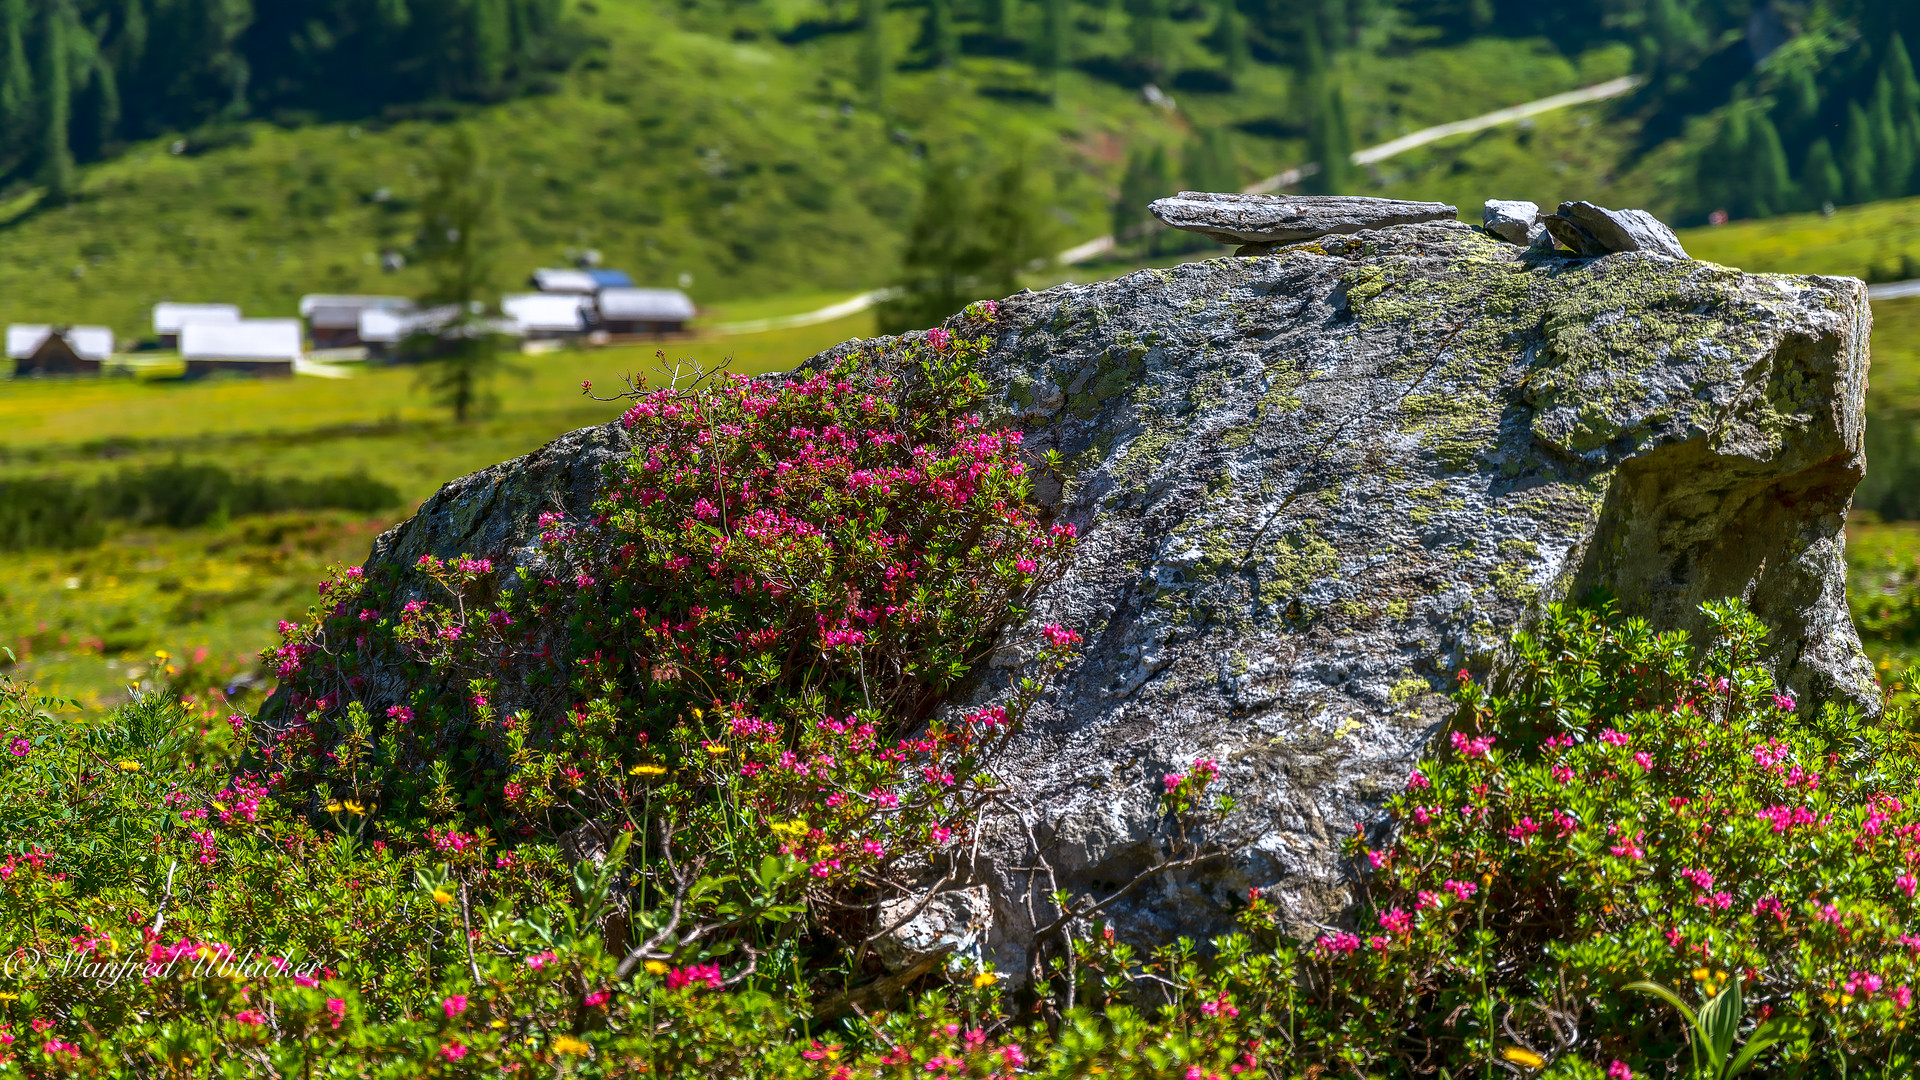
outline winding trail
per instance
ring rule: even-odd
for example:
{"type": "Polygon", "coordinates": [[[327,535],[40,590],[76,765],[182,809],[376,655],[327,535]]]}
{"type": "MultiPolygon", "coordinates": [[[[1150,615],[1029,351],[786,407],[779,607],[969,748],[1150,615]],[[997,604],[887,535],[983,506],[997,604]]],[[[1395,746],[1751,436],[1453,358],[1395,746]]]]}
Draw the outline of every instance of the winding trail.
{"type": "MultiPolygon", "coordinates": [[[[1368,165],[1444,138],[1481,131],[1559,109],[1622,96],[1641,84],[1639,76],[1628,76],[1493,111],[1472,118],[1435,125],[1353,153],[1354,164],[1368,165]]],[[[783,317],[716,324],[708,332],[724,336],[807,326],[839,319],[864,311],[894,294],[892,288],[868,291],[841,302],[813,311],[783,317]]],[[[1293,185],[1319,170],[1315,162],[1268,176],[1241,190],[1247,193],[1268,193],[1293,185]]],[[[1054,259],[1065,266],[1081,263],[1113,250],[1116,241],[1108,234],[1059,252],[1054,259]]]]}

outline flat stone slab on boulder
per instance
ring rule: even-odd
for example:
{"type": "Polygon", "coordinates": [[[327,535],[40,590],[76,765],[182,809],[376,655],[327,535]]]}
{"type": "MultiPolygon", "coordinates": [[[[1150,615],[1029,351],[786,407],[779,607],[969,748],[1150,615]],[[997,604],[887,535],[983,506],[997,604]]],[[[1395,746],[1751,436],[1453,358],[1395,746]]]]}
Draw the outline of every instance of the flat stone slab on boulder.
{"type": "Polygon", "coordinates": [[[1612,210],[1584,202],[1562,202],[1555,213],[1546,217],[1543,222],[1554,239],[1580,256],[1596,256],[1613,253],[1644,251],[1684,259],[1688,257],[1674,231],[1645,210],[1612,210]]]}
{"type": "Polygon", "coordinates": [[[1184,192],[1150,203],[1150,212],[1170,227],[1199,233],[1225,243],[1260,244],[1297,241],[1399,225],[1451,219],[1458,215],[1455,207],[1439,203],[1399,201],[1366,197],[1184,192]]]}

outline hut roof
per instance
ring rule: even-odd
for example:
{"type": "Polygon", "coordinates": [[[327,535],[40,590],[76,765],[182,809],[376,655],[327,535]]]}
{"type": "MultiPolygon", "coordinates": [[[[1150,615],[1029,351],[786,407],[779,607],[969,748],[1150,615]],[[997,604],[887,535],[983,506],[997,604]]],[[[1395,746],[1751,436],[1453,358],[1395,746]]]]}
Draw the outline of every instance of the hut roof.
{"type": "Polygon", "coordinates": [[[241,312],[238,306],[230,304],[192,304],[168,302],[154,304],[152,315],[154,332],[158,334],[179,334],[188,324],[238,323],[241,319],[241,312]]]}
{"type": "MultiPolygon", "coordinates": [[[[76,355],[84,359],[102,361],[111,357],[114,341],[111,328],[99,326],[74,326],[66,329],[62,335],[76,355]]],[[[54,332],[53,326],[43,324],[14,324],[7,327],[6,338],[6,356],[12,359],[21,360],[30,359],[54,332]]]]}
{"type": "Polygon", "coordinates": [[[662,321],[683,322],[694,317],[696,308],[685,293],[675,289],[633,288],[607,288],[599,294],[597,304],[601,318],[609,320],[662,321]]]}
{"type": "Polygon", "coordinates": [[[229,323],[189,323],[180,330],[180,352],[188,360],[296,360],[302,357],[302,328],[298,319],[252,319],[229,323]]]}
{"type": "Polygon", "coordinates": [[[532,285],[543,293],[571,293],[592,294],[600,287],[588,271],[568,269],[536,269],[532,275],[532,285]]]}
{"type": "Polygon", "coordinates": [[[591,299],[584,295],[564,293],[511,294],[502,299],[501,310],[525,332],[571,332],[585,329],[585,309],[591,299]]]}

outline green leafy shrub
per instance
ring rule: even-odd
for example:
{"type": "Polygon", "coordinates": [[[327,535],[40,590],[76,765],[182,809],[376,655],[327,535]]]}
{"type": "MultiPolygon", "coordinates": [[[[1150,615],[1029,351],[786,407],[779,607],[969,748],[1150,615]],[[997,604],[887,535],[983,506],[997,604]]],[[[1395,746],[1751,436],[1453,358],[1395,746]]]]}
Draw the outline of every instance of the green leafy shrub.
{"type": "Polygon", "coordinates": [[[307,478],[239,476],[217,465],[173,463],[120,472],[88,486],[61,478],[0,479],[0,551],[34,547],[79,548],[100,543],[109,522],[181,528],[199,526],[218,519],[292,510],[340,509],[367,513],[399,505],[401,495],[390,485],[360,472],[307,478]]]}

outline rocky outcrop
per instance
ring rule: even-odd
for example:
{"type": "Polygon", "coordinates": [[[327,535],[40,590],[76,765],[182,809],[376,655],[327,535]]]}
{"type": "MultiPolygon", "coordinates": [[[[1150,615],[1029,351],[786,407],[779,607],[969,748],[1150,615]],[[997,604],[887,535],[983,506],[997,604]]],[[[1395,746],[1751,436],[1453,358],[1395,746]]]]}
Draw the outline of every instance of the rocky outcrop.
{"type": "MultiPolygon", "coordinates": [[[[1060,451],[1065,467],[1041,477],[1040,497],[1082,533],[1070,572],[1042,594],[1032,618],[1080,627],[1088,647],[996,770],[1009,793],[956,895],[920,906],[887,955],[906,957],[929,948],[983,951],[1017,972],[1053,889],[1098,896],[1130,880],[1162,851],[1161,778],[1210,757],[1240,805],[1226,825],[1227,858],[1150,880],[1102,913],[1128,936],[1146,941],[1219,930],[1249,885],[1279,897],[1298,931],[1339,920],[1355,872],[1338,853],[1344,836],[1383,827],[1383,805],[1445,723],[1457,671],[1497,672],[1503,638],[1551,602],[1601,585],[1662,626],[1699,628],[1701,601],[1742,595],[1773,628],[1771,663],[1807,709],[1831,698],[1871,703],[1872,679],[1844,604],[1841,523],[1860,474],[1868,319],[1864,286],[1852,279],[1757,275],[1643,251],[1584,258],[1507,244],[1454,220],[1325,237],[1255,258],[1225,258],[1012,297],[1001,304],[984,408],[996,422],[1022,427],[1032,452],[1060,451]]],[[[489,554],[506,570],[532,559],[542,513],[576,521],[588,513],[600,463],[626,451],[625,435],[614,425],[575,433],[533,455],[452,483],[375,547],[374,560],[405,567],[420,555],[489,554]]],[[[992,659],[967,697],[978,702],[1002,693],[1024,658],[1011,646],[992,659]]]]}
{"type": "MultiPolygon", "coordinates": [[[[998,770],[1020,821],[1003,825],[977,861],[998,902],[989,948],[1011,970],[1050,888],[1095,896],[1131,879],[1161,850],[1160,778],[1212,757],[1240,806],[1228,824],[1233,850],[1224,863],[1151,881],[1105,913],[1125,935],[1150,941],[1220,928],[1249,885],[1279,896],[1299,931],[1338,920],[1353,877],[1338,848],[1355,827],[1382,828],[1382,807],[1450,714],[1445,692],[1461,670],[1496,670],[1504,637],[1552,601],[1603,586],[1662,626],[1700,629],[1702,601],[1742,595],[1773,628],[1773,664],[1806,708],[1833,697],[1872,706],[1871,676],[1844,603],[1842,518],[1860,474],[1868,319],[1863,285],[1852,279],[1768,276],[1641,252],[1585,260],[1514,247],[1450,221],[1332,237],[1260,258],[1224,258],[1009,299],[990,369],[1004,421],[1024,425],[1032,451],[1060,450],[1069,464],[1044,495],[1083,535],[1071,573],[1044,596],[1035,617],[1085,628],[1088,651],[998,770]]],[[[1006,654],[977,696],[992,697],[1020,657],[1006,654]]]]}

